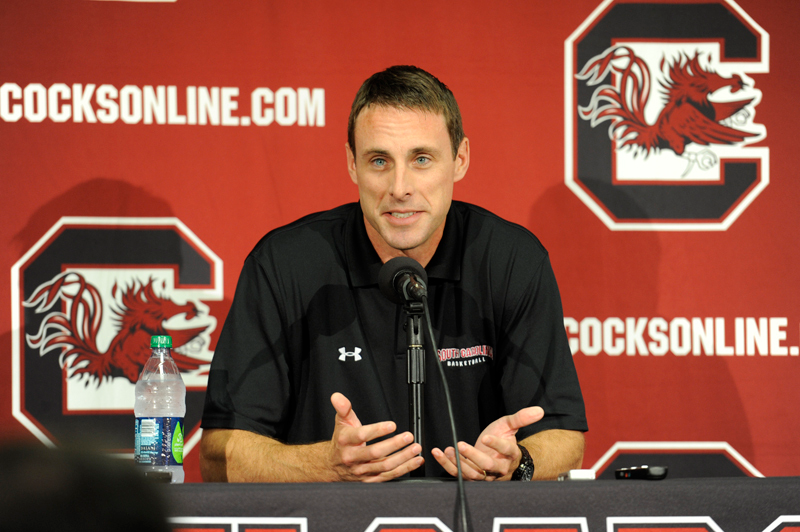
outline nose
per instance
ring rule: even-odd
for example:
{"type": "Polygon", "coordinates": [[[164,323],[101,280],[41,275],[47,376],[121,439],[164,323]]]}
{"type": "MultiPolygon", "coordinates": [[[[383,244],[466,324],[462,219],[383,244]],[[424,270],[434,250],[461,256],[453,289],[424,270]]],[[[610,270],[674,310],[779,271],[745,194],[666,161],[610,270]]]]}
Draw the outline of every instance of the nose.
{"type": "Polygon", "coordinates": [[[413,193],[413,186],[411,173],[407,167],[403,165],[397,165],[393,174],[389,190],[389,194],[394,198],[398,200],[402,200],[413,193]]]}

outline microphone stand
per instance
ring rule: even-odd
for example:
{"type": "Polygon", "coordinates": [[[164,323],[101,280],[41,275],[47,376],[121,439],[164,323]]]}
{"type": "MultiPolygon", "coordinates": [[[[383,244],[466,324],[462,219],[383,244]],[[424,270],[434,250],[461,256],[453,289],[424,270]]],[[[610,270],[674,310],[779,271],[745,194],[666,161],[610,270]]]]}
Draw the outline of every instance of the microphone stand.
{"type": "MultiPolygon", "coordinates": [[[[424,421],[423,417],[424,403],[423,391],[425,379],[425,366],[422,327],[421,321],[424,311],[424,306],[421,302],[407,300],[404,305],[404,309],[407,315],[405,327],[408,345],[408,356],[409,412],[410,427],[415,443],[419,443],[424,448],[424,421]]],[[[425,477],[425,472],[423,467],[410,472],[410,477],[425,477]]]]}

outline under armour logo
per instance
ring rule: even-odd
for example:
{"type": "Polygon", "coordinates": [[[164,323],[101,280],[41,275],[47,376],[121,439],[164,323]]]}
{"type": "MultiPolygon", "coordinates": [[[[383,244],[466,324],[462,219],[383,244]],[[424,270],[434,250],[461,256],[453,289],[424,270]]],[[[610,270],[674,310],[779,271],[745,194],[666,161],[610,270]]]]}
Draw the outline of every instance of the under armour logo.
{"type": "Polygon", "coordinates": [[[354,361],[359,361],[363,358],[360,354],[361,348],[355,346],[354,351],[350,352],[346,351],[346,347],[340,347],[339,350],[340,354],[339,359],[341,361],[346,361],[348,357],[352,357],[354,361]]]}

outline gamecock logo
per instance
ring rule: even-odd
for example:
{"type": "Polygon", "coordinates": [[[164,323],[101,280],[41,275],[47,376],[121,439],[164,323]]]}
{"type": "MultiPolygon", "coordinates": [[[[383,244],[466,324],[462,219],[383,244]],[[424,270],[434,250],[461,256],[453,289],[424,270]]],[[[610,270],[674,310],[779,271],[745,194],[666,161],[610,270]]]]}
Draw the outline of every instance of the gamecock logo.
{"type": "Polygon", "coordinates": [[[210,325],[185,329],[169,329],[163,324],[181,314],[190,321],[201,313],[193,302],[180,305],[155,293],[152,278],[145,285],[134,279],[134,285],[121,292],[115,283],[110,293],[116,299],[118,292],[122,293],[116,310],[117,331],[108,349],[102,353],[97,344],[97,338],[103,315],[102,296],[98,289],[88,283],[82,275],[68,270],[42,285],[22,304],[26,307],[34,307],[37,314],[46,313],[37,335],[27,337],[27,346],[38,349],[42,357],[52,350],[60,350],[59,363],[67,372],[67,378],[94,380],[99,385],[104,379],[107,383],[120,376],[135,384],[151,352],[150,339],[152,335],[171,335],[173,343],[173,358],[182,373],[197,369],[209,361],[179,354],[180,350],[199,337],[210,325]],[[69,310],[65,312],[51,310],[58,301],[69,310]]]}
{"type": "Polygon", "coordinates": [[[150,352],[150,336],[167,334],[173,337],[173,355],[187,387],[186,439],[185,454],[195,444],[210,360],[210,335],[217,323],[204,301],[222,300],[222,262],[177,219],[127,219],[63,218],[12,268],[13,328],[15,332],[12,359],[13,414],[42,441],[51,445],[74,438],[89,439],[97,446],[118,452],[132,452],[134,386],[150,352]]]}
{"type": "Polygon", "coordinates": [[[602,4],[566,42],[566,184],[610,229],[619,230],[726,230],[769,182],[769,150],[759,144],[766,138],[766,128],[754,121],[761,94],[748,74],[768,72],[769,36],[736,5],[719,0],[715,3],[640,3],[607,1],[602,4]]]}

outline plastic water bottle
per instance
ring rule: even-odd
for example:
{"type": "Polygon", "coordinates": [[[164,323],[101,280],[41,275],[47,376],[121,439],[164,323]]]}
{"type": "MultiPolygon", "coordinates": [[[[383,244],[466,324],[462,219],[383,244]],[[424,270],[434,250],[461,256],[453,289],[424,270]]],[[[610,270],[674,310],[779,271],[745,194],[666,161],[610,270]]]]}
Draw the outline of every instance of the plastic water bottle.
{"type": "Polygon", "coordinates": [[[170,336],[151,336],[152,354],[145,365],[135,387],[135,453],[134,460],[138,467],[143,468],[146,475],[165,480],[169,477],[171,483],[182,483],[184,479],[183,460],[183,444],[186,389],[181,377],[180,372],[171,356],[172,340],[170,336]]]}

